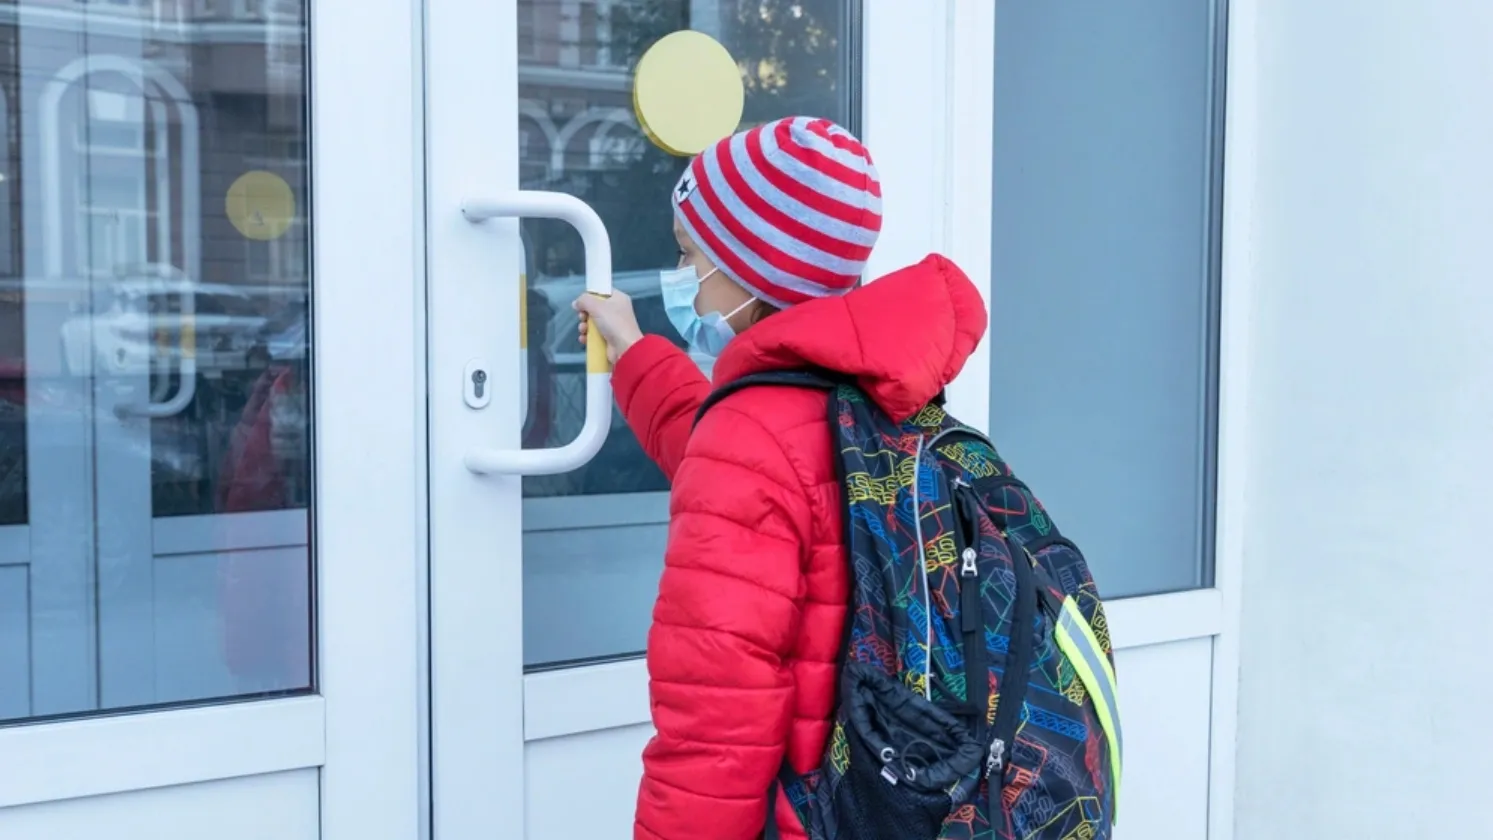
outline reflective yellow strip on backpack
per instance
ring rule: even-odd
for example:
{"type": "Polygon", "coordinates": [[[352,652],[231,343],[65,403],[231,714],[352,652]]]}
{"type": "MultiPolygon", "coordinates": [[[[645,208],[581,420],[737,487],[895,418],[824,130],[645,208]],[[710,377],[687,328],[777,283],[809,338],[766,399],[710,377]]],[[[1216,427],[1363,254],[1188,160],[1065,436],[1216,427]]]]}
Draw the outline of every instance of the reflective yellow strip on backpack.
{"type": "Polygon", "coordinates": [[[1112,816],[1117,812],[1121,777],[1123,738],[1120,726],[1117,701],[1117,685],[1114,671],[1091,628],[1072,597],[1067,597],[1057,621],[1054,635],[1059,648],[1070,662],[1092,698],[1109,746],[1114,806],[1112,816]]]}

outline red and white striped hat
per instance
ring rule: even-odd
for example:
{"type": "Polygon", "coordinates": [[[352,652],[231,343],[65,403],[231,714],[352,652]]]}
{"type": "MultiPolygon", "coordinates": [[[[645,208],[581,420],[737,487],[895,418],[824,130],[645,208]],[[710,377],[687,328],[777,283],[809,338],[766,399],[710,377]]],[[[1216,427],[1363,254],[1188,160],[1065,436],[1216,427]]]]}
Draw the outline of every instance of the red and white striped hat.
{"type": "Polygon", "coordinates": [[[722,140],[696,157],[681,177],[672,195],[675,217],[696,244],[724,274],[768,304],[783,308],[813,299],[843,295],[858,284],[881,227],[881,191],[877,173],[868,151],[847,131],[828,120],[792,117],[771,122],[722,140]]]}

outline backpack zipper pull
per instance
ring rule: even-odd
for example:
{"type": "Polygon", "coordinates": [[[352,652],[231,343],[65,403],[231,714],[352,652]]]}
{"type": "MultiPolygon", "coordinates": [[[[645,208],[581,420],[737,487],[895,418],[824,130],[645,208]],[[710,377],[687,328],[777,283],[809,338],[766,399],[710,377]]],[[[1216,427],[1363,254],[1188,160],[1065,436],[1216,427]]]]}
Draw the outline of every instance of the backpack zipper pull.
{"type": "Polygon", "coordinates": [[[996,737],[991,744],[985,768],[985,776],[987,779],[991,778],[992,774],[1002,769],[1004,764],[1005,752],[1006,745],[1002,739],[996,737]]]}
{"type": "Polygon", "coordinates": [[[881,750],[880,756],[883,766],[880,774],[884,781],[890,785],[895,786],[899,784],[899,779],[897,774],[891,766],[897,755],[895,751],[892,747],[886,747],[881,750]]]}
{"type": "Polygon", "coordinates": [[[977,566],[978,553],[974,547],[966,547],[963,551],[961,557],[962,562],[961,567],[961,576],[967,578],[978,576],[978,564],[977,566]]]}

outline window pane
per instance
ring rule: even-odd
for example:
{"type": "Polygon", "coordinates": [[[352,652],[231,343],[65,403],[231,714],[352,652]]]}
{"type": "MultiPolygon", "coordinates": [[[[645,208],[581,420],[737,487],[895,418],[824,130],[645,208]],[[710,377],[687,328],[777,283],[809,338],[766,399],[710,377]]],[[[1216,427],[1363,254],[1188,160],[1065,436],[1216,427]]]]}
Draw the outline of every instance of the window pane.
{"type": "Polygon", "coordinates": [[[35,0],[0,9],[0,280],[0,722],[309,690],[312,686],[309,524],[309,371],[306,366],[309,283],[307,239],[305,9],[302,3],[259,4],[35,0]]]}
{"type": "MultiPolygon", "coordinates": [[[[616,287],[632,295],[643,330],[679,340],[666,318],[659,298],[658,271],[676,263],[668,194],[687,162],[662,152],[643,137],[631,113],[631,69],[648,46],[670,32],[691,27],[716,37],[742,65],[747,92],[743,122],[748,126],[795,114],[826,117],[855,129],[854,22],[859,4],[842,0],[519,0],[521,180],[523,188],[563,191],[584,198],[600,214],[611,235],[616,287]]],[[[668,484],[617,414],[605,448],[586,468],[566,475],[525,478],[525,661],[530,666],[641,653],[663,557],[668,484]]],[[[530,448],[563,444],[574,438],[584,420],[584,359],[570,302],[583,290],[581,245],[573,230],[559,222],[525,220],[528,394],[523,444],[530,448]]]]}
{"type": "Polygon", "coordinates": [[[1084,549],[1107,598],[1207,586],[1211,577],[1217,290],[1224,10],[1220,1],[1147,0],[1122,4],[1003,3],[996,27],[991,414],[996,441],[1050,509],[1060,527],[1084,549]]]}

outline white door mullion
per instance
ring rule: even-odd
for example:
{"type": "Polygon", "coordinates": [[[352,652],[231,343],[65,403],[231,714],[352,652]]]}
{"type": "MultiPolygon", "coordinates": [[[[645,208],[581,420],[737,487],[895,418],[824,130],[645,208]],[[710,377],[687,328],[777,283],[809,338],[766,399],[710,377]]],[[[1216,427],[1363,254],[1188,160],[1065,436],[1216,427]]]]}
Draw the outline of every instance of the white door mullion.
{"type": "Polygon", "coordinates": [[[517,7],[515,0],[443,0],[427,4],[426,107],[427,114],[430,437],[429,463],[430,503],[433,824],[438,840],[477,836],[520,836],[524,815],[521,482],[517,477],[475,476],[462,463],[470,449],[519,446],[521,375],[518,301],[513,293],[522,247],[516,220],[468,223],[459,211],[463,202],[518,188],[517,7]],[[484,363],[493,399],[481,410],[469,409],[463,399],[464,370],[473,359],[484,363]]]}

